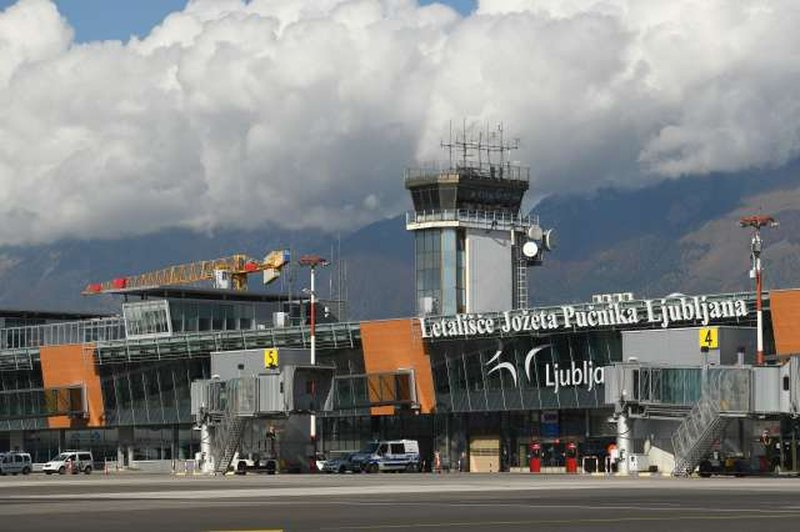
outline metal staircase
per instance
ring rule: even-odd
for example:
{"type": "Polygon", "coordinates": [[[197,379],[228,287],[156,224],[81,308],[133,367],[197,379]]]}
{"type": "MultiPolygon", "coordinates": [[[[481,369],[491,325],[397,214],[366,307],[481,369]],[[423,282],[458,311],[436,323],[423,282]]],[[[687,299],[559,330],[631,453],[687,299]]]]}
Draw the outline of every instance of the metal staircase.
{"type": "Polygon", "coordinates": [[[215,455],[221,457],[214,463],[214,473],[225,473],[230,466],[233,459],[239,448],[242,436],[250,418],[243,417],[227,410],[220,423],[216,426],[214,438],[215,455]]]}
{"type": "Polygon", "coordinates": [[[258,392],[256,379],[252,378],[247,379],[240,378],[222,382],[212,382],[209,394],[210,414],[209,419],[215,428],[212,440],[212,455],[214,459],[214,473],[225,473],[228,469],[239,448],[243,434],[255,411],[258,392]]]}
{"type": "Polygon", "coordinates": [[[703,458],[710,452],[715,441],[720,438],[727,424],[727,418],[723,417],[720,409],[721,399],[719,374],[708,380],[702,396],[682,422],[672,437],[672,443],[675,460],[675,465],[673,471],[673,476],[690,476],[703,458]]]}

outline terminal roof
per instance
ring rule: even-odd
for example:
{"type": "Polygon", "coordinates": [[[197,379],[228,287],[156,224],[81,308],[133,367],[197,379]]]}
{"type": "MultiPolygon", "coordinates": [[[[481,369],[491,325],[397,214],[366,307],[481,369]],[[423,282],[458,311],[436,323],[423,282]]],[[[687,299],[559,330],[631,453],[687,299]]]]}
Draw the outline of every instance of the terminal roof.
{"type": "MultiPolygon", "coordinates": [[[[152,287],[114,290],[112,294],[142,299],[196,299],[226,301],[261,302],[277,302],[286,301],[290,299],[286,294],[279,294],[259,292],[246,292],[222,289],[190,287],[152,287]]],[[[299,294],[291,297],[294,301],[307,299],[299,294]]]]}
{"type": "Polygon", "coordinates": [[[110,314],[100,313],[60,311],[49,311],[25,309],[0,309],[0,318],[33,319],[61,320],[66,321],[80,320],[105,317],[111,316],[110,314]]]}

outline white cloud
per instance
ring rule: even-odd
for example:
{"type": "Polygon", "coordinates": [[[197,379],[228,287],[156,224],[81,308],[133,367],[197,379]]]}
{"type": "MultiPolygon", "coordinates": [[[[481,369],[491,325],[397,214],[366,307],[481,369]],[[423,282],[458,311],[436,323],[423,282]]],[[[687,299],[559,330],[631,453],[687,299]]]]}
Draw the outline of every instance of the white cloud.
{"type": "Polygon", "coordinates": [[[799,155],[800,96],[797,92],[800,9],[794,1],[650,1],[484,0],[475,15],[463,18],[444,6],[421,7],[411,0],[195,0],[140,40],[74,44],[70,26],[47,0],[24,0],[0,15],[0,243],[46,242],[65,237],[93,238],[145,233],[167,227],[254,227],[266,223],[329,230],[353,228],[405,208],[407,201],[401,178],[403,166],[440,156],[439,141],[449,120],[505,121],[508,130],[522,138],[522,149],[514,157],[532,166],[537,194],[584,189],[609,182],[636,184],[668,176],[779,165],[799,155]]]}

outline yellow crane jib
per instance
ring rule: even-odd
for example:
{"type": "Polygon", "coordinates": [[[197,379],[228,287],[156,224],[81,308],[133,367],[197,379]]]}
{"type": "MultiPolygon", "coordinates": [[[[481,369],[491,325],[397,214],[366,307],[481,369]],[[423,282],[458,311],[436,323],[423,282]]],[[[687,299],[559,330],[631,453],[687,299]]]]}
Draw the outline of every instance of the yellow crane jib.
{"type": "Polygon", "coordinates": [[[217,286],[242,291],[247,289],[247,276],[252,273],[264,272],[264,284],[269,284],[278,278],[283,267],[290,262],[290,252],[286,250],[277,250],[269,253],[260,261],[241,254],[221,258],[171,266],[158,270],[137,275],[116,278],[110,281],[89,284],[81,294],[88,295],[119,291],[130,289],[189,284],[205,281],[215,281],[217,286]]]}

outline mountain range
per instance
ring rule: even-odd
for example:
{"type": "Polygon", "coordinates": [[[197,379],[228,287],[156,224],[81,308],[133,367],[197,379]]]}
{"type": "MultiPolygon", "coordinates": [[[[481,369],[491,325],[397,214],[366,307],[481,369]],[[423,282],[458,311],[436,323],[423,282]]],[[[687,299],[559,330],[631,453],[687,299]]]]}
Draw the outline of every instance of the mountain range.
{"type": "MultiPolygon", "coordinates": [[[[531,305],[586,301],[595,293],[631,292],[640,297],[654,297],[676,292],[691,294],[753,289],[748,275],[750,235],[736,223],[741,216],[761,213],[776,216],[781,227],[764,230],[765,287],[800,286],[800,161],[777,168],[741,173],[683,177],[637,189],[601,188],[589,194],[549,196],[541,200],[534,208],[544,226],[556,228],[558,246],[531,275],[531,305]]],[[[350,319],[380,319],[413,314],[413,239],[405,230],[404,217],[398,216],[379,221],[344,236],[266,227],[251,230],[196,233],[186,230],[169,230],[142,237],[88,241],[69,240],[45,245],[0,247],[0,308],[118,312],[118,303],[109,296],[80,296],[86,284],[186,262],[240,253],[260,257],[272,249],[290,248],[296,256],[314,252],[333,259],[334,264],[321,273],[318,291],[322,297],[347,297],[350,319]]],[[[293,266],[269,291],[294,293],[307,284],[307,274],[293,266]]]]}

